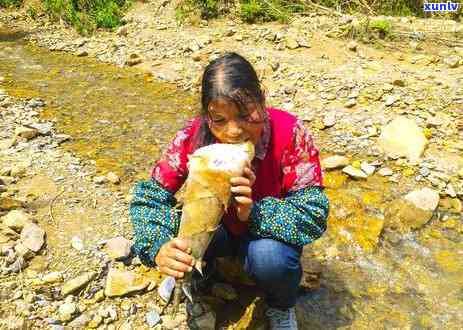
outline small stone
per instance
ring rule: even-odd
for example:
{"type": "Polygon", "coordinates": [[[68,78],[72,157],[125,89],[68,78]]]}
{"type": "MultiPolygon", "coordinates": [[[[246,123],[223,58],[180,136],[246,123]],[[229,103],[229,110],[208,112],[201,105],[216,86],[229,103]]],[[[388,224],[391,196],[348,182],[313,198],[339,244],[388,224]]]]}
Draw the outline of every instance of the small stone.
{"type": "Polygon", "coordinates": [[[39,135],[39,133],[37,129],[21,126],[22,127],[17,127],[15,130],[15,136],[18,136],[28,140],[32,139],[39,135]]]}
{"type": "Polygon", "coordinates": [[[72,319],[72,315],[76,312],[76,307],[74,303],[63,303],[59,308],[58,312],[62,321],[66,322],[72,319]]]}
{"type": "Polygon", "coordinates": [[[378,174],[382,176],[391,176],[393,175],[393,171],[389,168],[387,167],[385,167],[378,170],[378,174]]]}
{"type": "Polygon", "coordinates": [[[121,37],[123,36],[123,37],[127,36],[128,32],[128,28],[127,25],[126,25],[119,27],[116,32],[116,36],[117,35],[121,37]]]}
{"type": "Polygon", "coordinates": [[[61,295],[65,296],[78,290],[82,288],[89,283],[92,279],[96,277],[97,273],[95,272],[87,272],[83,274],[64,283],[61,290],[61,295]]]}
{"type": "Polygon", "coordinates": [[[231,285],[224,283],[214,283],[213,287],[212,288],[212,294],[217,297],[226,300],[235,300],[239,297],[238,296],[235,290],[231,285]]]}
{"type": "Polygon", "coordinates": [[[150,281],[149,279],[142,276],[133,272],[120,270],[112,268],[109,271],[107,276],[105,289],[104,294],[108,297],[122,296],[129,293],[142,290],[146,288],[149,285],[150,281]]]}
{"type": "Polygon", "coordinates": [[[71,239],[71,247],[78,251],[82,251],[84,248],[84,244],[82,240],[77,236],[73,236],[71,239]]]}
{"type": "Polygon", "coordinates": [[[26,224],[31,223],[31,219],[29,215],[21,210],[13,210],[8,213],[8,214],[1,218],[4,225],[12,229],[17,231],[21,231],[26,224]]]}
{"type": "Polygon", "coordinates": [[[458,172],[458,176],[462,179],[463,179],[463,168],[461,168],[458,172]]]}
{"type": "Polygon", "coordinates": [[[14,249],[17,255],[18,255],[24,258],[24,260],[28,260],[34,257],[34,253],[20,242],[19,242],[15,245],[14,249]]]}
{"type": "Polygon", "coordinates": [[[79,57],[85,57],[89,55],[87,51],[82,49],[83,50],[77,50],[75,53],[76,56],[79,57]]]}
{"type": "Polygon", "coordinates": [[[350,98],[344,105],[344,107],[349,108],[350,108],[354,107],[357,103],[356,99],[354,98],[350,98]]]}
{"type": "Polygon", "coordinates": [[[352,40],[352,41],[349,42],[347,46],[347,48],[351,51],[355,51],[353,52],[357,51],[358,44],[356,43],[358,42],[356,42],[352,40]]]}
{"type": "Polygon", "coordinates": [[[325,169],[336,169],[344,167],[348,165],[349,165],[349,160],[347,157],[338,155],[334,155],[323,159],[321,163],[322,163],[322,167],[325,169]]]}
{"type": "Polygon", "coordinates": [[[107,182],[107,177],[105,176],[96,176],[93,178],[93,182],[97,184],[102,184],[107,182]]]}
{"type": "Polygon", "coordinates": [[[392,106],[395,102],[399,100],[399,97],[396,95],[390,95],[386,97],[385,104],[387,106],[392,106]]]}
{"type": "Polygon", "coordinates": [[[116,238],[109,239],[106,244],[106,248],[108,253],[111,258],[117,260],[126,258],[130,255],[132,243],[130,240],[128,240],[123,237],[114,237],[116,238]]]}
{"type": "Polygon", "coordinates": [[[36,129],[40,135],[50,135],[53,125],[54,124],[46,122],[48,123],[35,123],[28,125],[32,128],[36,129]]]}
{"type": "Polygon", "coordinates": [[[328,114],[324,116],[323,121],[324,128],[328,128],[334,126],[336,123],[336,116],[333,114],[328,114]]]}
{"type": "Polygon", "coordinates": [[[71,328],[74,328],[81,329],[86,327],[91,320],[91,316],[87,313],[84,313],[76,318],[67,325],[71,328]]]}
{"type": "Polygon", "coordinates": [[[411,203],[416,206],[416,207],[426,211],[433,211],[437,208],[439,201],[440,197],[438,192],[432,189],[428,188],[424,188],[422,189],[413,191],[407,194],[404,198],[411,203]]]}
{"type": "Polygon", "coordinates": [[[170,297],[174,289],[175,285],[175,278],[171,276],[167,276],[161,283],[158,288],[158,293],[161,299],[167,302],[170,300],[170,297]]]}
{"type": "Polygon", "coordinates": [[[366,162],[361,162],[360,167],[363,172],[369,176],[373,174],[375,172],[376,168],[376,167],[366,162]]]}
{"type": "Polygon", "coordinates": [[[455,190],[455,189],[452,184],[449,183],[446,188],[444,192],[446,194],[453,198],[455,198],[457,195],[456,191],[455,190]]]}
{"type": "Polygon", "coordinates": [[[460,56],[456,55],[452,55],[452,56],[447,57],[444,59],[444,63],[450,68],[455,68],[459,67],[461,59],[460,56]]]}
{"type": "Polygon", "coordinates": [[[108,180],[109,181],[114,184],[118,184],[120,183],[120,179],[118,175],[113,172],[108,172],[110,173],[107,173],[106,177],[108,180]]]}
{"type": "Polygon", "coordinates": [[[147,323],[149,327],[153,327],[157,325],[160,322],[161,318],[158,312],[154,310],[152,310],[146,313],[146,315],[145,320],[146,318],[146,323],[147,323]]]}
{"type": "Polygon", "coordinates": [[[289,49],[293,50],[298,48],[299,47],[299,43],[298,42],[295,38],[289,37],[287,37],[286,40],[286,47],[289,49]]]}
{"type": "Polygon", "coordinates": [[[45,284],[50,284],[58,282],[60,282],[63,280],[63,276],[62,273],[58,272],[52,272],[47,274],[42,277],[42,282],[45,284]]]}
{"type": "Polygon", "coordinates": [[[134,66],[143,62],[143,59],[137,54],[131,54],[127,60],[126,60],[125,64],[129,66],[134,66]]]}
{"type": "Polygon", "coordinates": [[[349,165],[345,167],[344,167],[342,171],[344,173],[348,174],[350,177],[358,179],[363,179],[367,178],[367,175],[361,170],[354,167],[354,166],[349,165]]]}
{"type": "Polygon", "coordinates": [[[45,240],[45,231],[34,223],[29,223],[24,226],[21,232],[21,236],[20,238],[23,245],[34,252],[38,252],[44,244],[45,240]]]}

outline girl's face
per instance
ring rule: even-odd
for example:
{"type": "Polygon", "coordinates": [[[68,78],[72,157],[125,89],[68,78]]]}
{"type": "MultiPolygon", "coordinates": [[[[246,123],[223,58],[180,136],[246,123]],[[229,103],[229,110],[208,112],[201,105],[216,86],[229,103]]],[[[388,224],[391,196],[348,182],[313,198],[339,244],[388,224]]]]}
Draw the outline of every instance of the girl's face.
{"type": "Polygon", "coordinates": [[[264,126],[263,106],[254,102],[246,103],[247,110],[241,112],[235,103],[224,99],[218,99],[210,102],[208,108],[208,122],[211,132],[220,143],[228,143],[232,144],[250,141],[256,146],[261,137],[264,126]]]}

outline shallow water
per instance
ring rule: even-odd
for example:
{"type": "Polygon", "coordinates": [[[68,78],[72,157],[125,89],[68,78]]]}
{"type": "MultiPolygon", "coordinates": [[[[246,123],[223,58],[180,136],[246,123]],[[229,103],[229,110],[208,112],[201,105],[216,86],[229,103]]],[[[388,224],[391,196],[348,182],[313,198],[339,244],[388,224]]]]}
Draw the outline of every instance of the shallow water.
{"type": "MultiPolygon", "coordinates": [[[[328,234],[305,250],[305,286],[310,288],[301,297],[299,318],[303,320],[304,328],[323,329],[345,328],[354,329],[460,329],[463,322],[463,250],[461,214],[440,208],[430,221],[416,230],[397,232],[388,225],[389,221],[384,215],[388,205],[413,185],[409,182],[393,185],[385,179],[374,176],[363,183],[348,180],[343,174],[335,172],[327,175],[328,189],[331,205],[328,234]]],[[[94,160],[99,171],[103,174],[110,170],[120,174],[126,183],[138,177],[146,177],[147,171],[176,130],[195,112],[197,97],[177,90],[173,86],[152,81],[151,77],[133,69],[123,69],[99,63],[92,59],[75,57],[64,53],[54,53],[30,46],[20,41],[21,34],[0,33],[0,73],[7,81],[1,86],[14,96],[43,98],[47,105],[43,115],[44,119],[54,119],[59,131],[70,135],[74,138],[62,146],[83,158],[94,160]]]]}

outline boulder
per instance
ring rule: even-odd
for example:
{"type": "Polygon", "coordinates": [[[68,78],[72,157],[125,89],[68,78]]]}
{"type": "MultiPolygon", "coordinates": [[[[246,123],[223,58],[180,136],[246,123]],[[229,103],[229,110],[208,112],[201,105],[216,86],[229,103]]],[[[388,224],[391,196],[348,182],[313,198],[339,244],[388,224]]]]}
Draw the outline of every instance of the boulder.
{"type": "Polygon", "coordinates": [[[427,140],[422,130],[414,121],[404,117],[398,117],[384,127],[378,140],[379,146],[386,155],[392,158],[406,157],[411,161],[416,161],[421,157],[427,143],[427,140]]]}

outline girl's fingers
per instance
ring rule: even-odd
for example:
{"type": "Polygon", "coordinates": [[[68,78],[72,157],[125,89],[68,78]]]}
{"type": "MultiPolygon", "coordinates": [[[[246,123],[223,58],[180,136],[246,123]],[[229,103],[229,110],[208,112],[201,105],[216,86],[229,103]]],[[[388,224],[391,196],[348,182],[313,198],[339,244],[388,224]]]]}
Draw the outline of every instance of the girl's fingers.
{"type": "Polygon", "coordinates": [[[235,197],[234,197],[236,202],[243,205],[251,205],[253,202],[254,201],[250,198],[242,196],[237,196],[235,197]]]}
{"type": "Polygon", "coordinates": [[[231,189],[232,193],[237,194],[243,195],[248,197],[252,195],[252,189],[248,186],[232,186],[231,189]]]}
{"type": "Polygon", "coordinates": [[[181,250],[187,252],[188,248],[189,248],[188,243],[184,240],[177,238],[175,238],[170,241],[171,244],[169,245],[173,248],[176,248],[181,250]]]}
{"type": "Polygon", "coordinates": [[[165,274],[169,276],[172,276],[176,278],[182,278],[184,277],[184,273],[182,272],[176,271],[166,267],[160,267],[160,271],[165,274]]]}
{"type": "Polygon", "coordinates": [[[251,183],[250,185],[252,186],[255,181],[256,177],[254,173],[249,166],[244,169],[244,173],[248,179],[249,179],[251,183]]]}
{"type": "Polygon", "coordinates": [[[251,183],[249,179],[244,177],[234,177],[230,179],[230,182],[232,186],[251,186],[251,183]]]}
{"type": "Polygon", "coordinates": [[[165,267],[170,269],[174,271],[181,272],[191,272],[192,270],[192,266],[189,265],[175,260],[170,258],[166,263],[165,267]]]}
{"type": "Polygon", "coordinates": [[[194,260],[192,256],[178,249],[171,249],[167,252],[167,256],[170,258],[188,265],[194,265],[194,260]]]}

